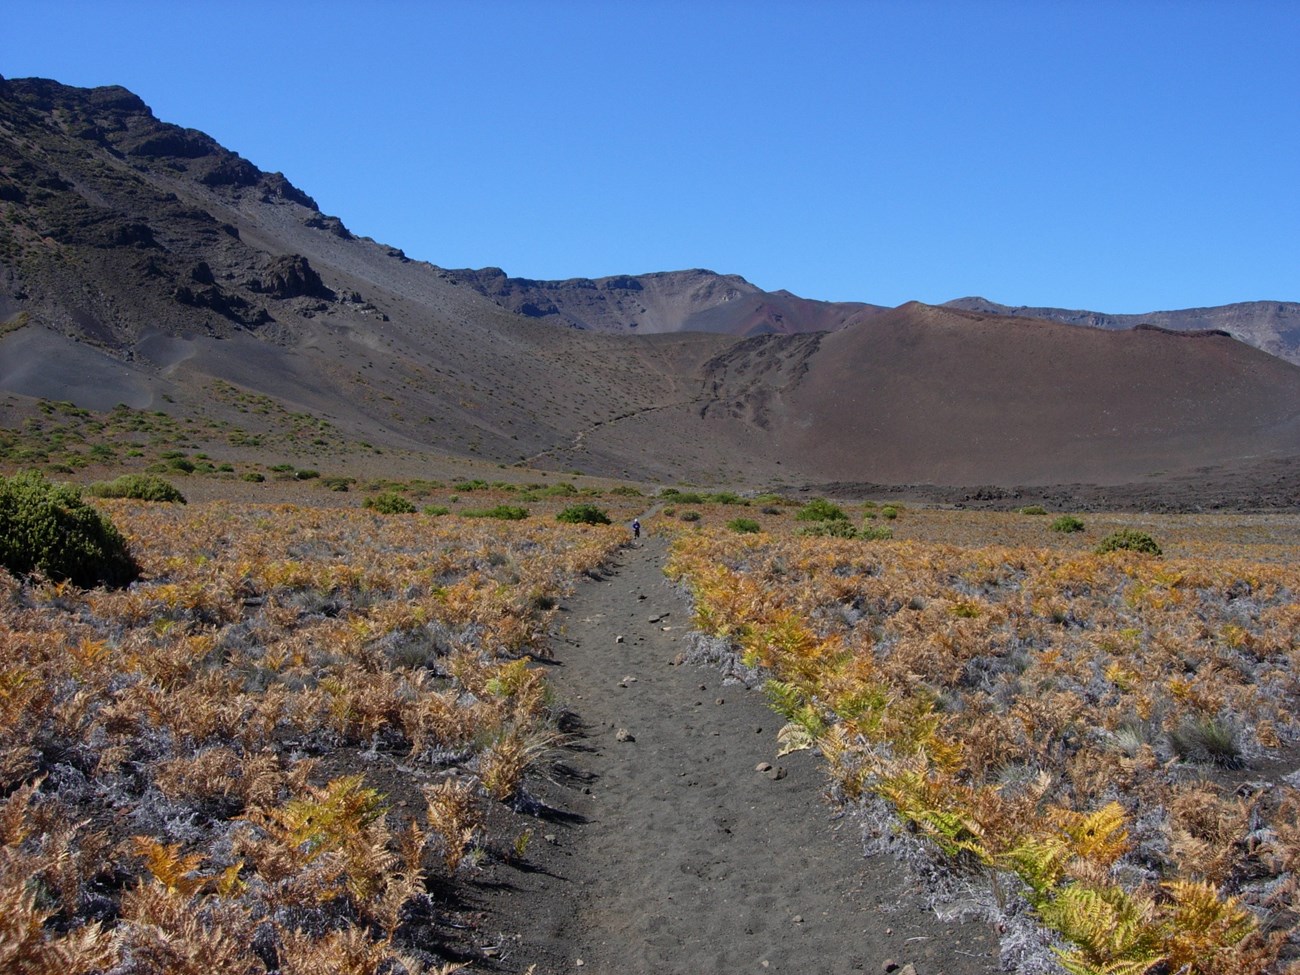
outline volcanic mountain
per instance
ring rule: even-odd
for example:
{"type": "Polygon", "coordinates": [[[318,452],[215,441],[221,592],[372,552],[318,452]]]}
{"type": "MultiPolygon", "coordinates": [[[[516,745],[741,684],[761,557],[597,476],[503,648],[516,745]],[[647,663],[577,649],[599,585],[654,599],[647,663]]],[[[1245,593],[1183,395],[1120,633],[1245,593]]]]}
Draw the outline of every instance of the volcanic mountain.
{"type": "Polygon", "coordinates": [[[501,306],[531,318],[548,319],[575,328],[639,334],[687,331],[717,332],[734,335],[785,334],[835,330],[884,310],[881,306],[858,303],[832,303],[801,298],[787,291],[765,292],[737,275],[720,276],[706,269],[559,281],[541,281],[509,277],[498,268],[452,271],[460,279],[501,306]]]}
{"type": "Polygon", "coordinates": [[[1089,311],[1044,307],[1014,307],[998,304],[979,297],[970,297],[947,302],[944,306],[994,315],[1043,319],[1099,328],[1122,330],[1146,324],[1177,331],[1219,330],[1265,351],[1300,365],[1300,302],[1254,301],[1214,307],[1118,315],[1089,311]]]}
{"type": "Polygon", "coordinates": [[[1026,485],[1194,482],[1268,484],[1267,491],[1232,495],[1294,504],[1300,453],[1300,368],[1221,334],[1180,334],[1157,328],[1108,331],[991,312],[908,304],[892,311],[865,304],[816,302],[702,270],[556,282],[509,278],[500,270],[448,270],[407,258],[401,250],[354,234],[279,173],[266,173],[202,133],[161,122],[138,97],[121,88],[76,89],[41,79],[0,80],[0,393],[9,424],[38,397],[106,410],[117,404],[252,425],[240,397],[265,396],[296,414],[321,418],[359,442],[426,453],[651,481],[690,481],[752,487],[847,484],[1026,485]]]}

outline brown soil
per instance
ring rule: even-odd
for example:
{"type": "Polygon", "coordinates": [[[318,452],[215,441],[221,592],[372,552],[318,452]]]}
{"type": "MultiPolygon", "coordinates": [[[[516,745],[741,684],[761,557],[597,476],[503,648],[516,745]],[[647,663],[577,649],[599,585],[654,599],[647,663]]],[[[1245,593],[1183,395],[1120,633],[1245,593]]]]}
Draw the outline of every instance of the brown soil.
{"type": "Polygon", "coordinates": [[[919,975],[973,975],[998,970],[998,939],[984,923],[942,923],[928,906],[929,892],[889,857],[864,859],[860,826],[822,798],[823,774],[811,751],[777,757],[776,733],[782,722],[758,692],[680,660],[690,631],[687,604],[662,575],[665,542],[652,538],[629,548],[607,578],[584,580],[564,607],[565,630],[548,670],[571,742],[558,753],[537,793],[545,807],[526,861],[478,888],[484,935],[495,926],[506,933],[496,971],[548,973],[584,969],[601,973],[752,972],[840,973],[884,970],[884,962],[912,963],[919,975]]]}

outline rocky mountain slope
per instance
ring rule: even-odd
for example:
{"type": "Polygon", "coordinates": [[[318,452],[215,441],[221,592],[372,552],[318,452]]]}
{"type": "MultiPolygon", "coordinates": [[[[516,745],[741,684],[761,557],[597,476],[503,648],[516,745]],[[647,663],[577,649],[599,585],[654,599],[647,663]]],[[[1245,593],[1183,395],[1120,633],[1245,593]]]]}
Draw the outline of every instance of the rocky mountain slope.
{"type": "Polygon", "coordinates": [[[1194,338],[1152,330],[1112,332],[954,309],[831,304],[758,289],[741,278],[693,271],[567,282],[522,282],[496,270],[452,271],[409,259],[398,249],[355,235],[281,175],[262,171],[201,133],[160,122],[138,97],[120,88],[80,89],[31,79],[0,81],[0,425],[40,397],[105,410],[117,404],[255,426],[249,397],[266,397],[288,411],[321,419],[358,442],[514,464],[648,480],[794,486],[811,483],[1048,484],[1189,476],[1203,467],[1240,480],[1264,464],[1295,480],[1300,444],[1300,368],[1220,335],[1194,338]]]}
{"type": "Polygon", "coordinates": [[[1254,301],[1214,307],[1150,312],[1141,314],[1113,315],[1089,311],[1042,307],[1012,307],[998,304],[979,297],[970,297],[947,302],[945,306],[987,314],[1042,319],[1106,329],[1123,330],[1146,324],[1177,331],[1222,330],[1242,341],[1294,363],[1300,364],[1300,303],[1279,301],[1254,301]]]}
{"type": "Polygon", "coordinates": [[[880,306],[858,303],[830,303],[802,298],[785,291],[765,292],[743,278],[699,269],[601,278],[542,281],[509,277],[499,268],[463,269],[451,273],[494,302],[519,314],[581,329],[638,334],[686,331],[702,331],[735,335],[786,334],[834,330],[883,310],[880,306]]]}

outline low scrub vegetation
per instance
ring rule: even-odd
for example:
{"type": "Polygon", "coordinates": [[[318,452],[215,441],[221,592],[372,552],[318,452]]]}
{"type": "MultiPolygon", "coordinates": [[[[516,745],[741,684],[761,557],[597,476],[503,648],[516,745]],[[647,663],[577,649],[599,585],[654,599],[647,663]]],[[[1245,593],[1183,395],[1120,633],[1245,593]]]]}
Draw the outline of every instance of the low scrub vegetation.
{"type": "Polygon", "coordinates": [[[106,482],[95,482],[87,487],[86,493],[99,498],[118,498],[157,502],[185,504],[186,500],[183,494],[175,487],[168,482],[158,477],[146,474],[127,474],[106,482]]]}
{"type": "Polygon", "coordinates": [[[1162,555],[1162,550],[1158,543],[1147,533],[1139,530],[1131,529],[1121,529],[1106,536],[1098,545],[1095,551],[1099,554],[1122,550],[1136,552],[1156,556],[1162,555]]]}
{"type": "Polygon", "coordinates": [[[585,503],[568,506],[556,515],[556,520],[563,523],[574,524],[609,525],[611,520],[607,512],[593,504],[585,503]]]}
{"type": "Polygon", "coordinates": [[[837,521],[847,521],[847,514],[837,505],[824,499],[813,499],[802,506],[796,513],[795,518],[800,521],[820,522],[837,521]]]}
{"type": "MultiPolygon", "coordinates": [[[[620,528],[571,529],[553,522],[505,526],[448,519],[377,518],[358,509],[304,510],[292,506],[168,505],[104,501],[138,558],[143,577],[128,589],[81,591],[50,581],[0,573],[0,957],[6,970],[41,972],[444,971],[438,947],[457,921],[444,901],[430,896],[479,859],[510,856],[518,841],[491,827],[493,803],[527,804],[525,774],[553,739],[541,677],[528,658],[543,653],[558,599],[578,573],[593,571],[626,537],[620,528]]],[[[50,503],[84,512],[75,495],[31,477],[4,482],[4,512],[15,497],[20,511],[50,503]]]]}
{"type": "Polygon", "coordinates": [[[1050,525],[1050,529],[1055,532],[1067,534],[1085,531],[1085,525],[1083,521],[1074,515],[1061,515],[1052,521],[1050,525]]]}
{"type": "Polygon", "coordinates": [[[487,518],[512,521],[518,521],[526,519],[529,513],[525,507],[514,505],[500,504],[489,508],[465,509],[459,513],[466,518],[487,518]]]}
{"type": "Polygon", "coordinates": [[[1300,789],[1250,775],[1251,764],[1300,745],[1300,602],[1300,570],[1295,560],[1245,561],[1206,550],[1199,557],[1152,559],[1141,542],[1105,553],[896,540],[872,547],[833,537],[745,536],[708,530],[679,534],[669,570],[693,592],[697,627],[728,642],[788,722],[780,737],[787,748],[817,747],[827,762],[834,794],[864,810],[892,808],[898,837],[921,837],[932,855],[989,892],[989,903],[1010,914],[1029,909],[1066,940],[1061,959],[1071,973],[1176,971],[1185,975],[1278,972],[1300,907],[1300,789]]]}
{"type": "Polygon", "coordinates": [[[363,503],[364,508],[380,514],[414,514],[418,509],[410,500],[398,493],[389,491],[367,497],[363,503]]]}

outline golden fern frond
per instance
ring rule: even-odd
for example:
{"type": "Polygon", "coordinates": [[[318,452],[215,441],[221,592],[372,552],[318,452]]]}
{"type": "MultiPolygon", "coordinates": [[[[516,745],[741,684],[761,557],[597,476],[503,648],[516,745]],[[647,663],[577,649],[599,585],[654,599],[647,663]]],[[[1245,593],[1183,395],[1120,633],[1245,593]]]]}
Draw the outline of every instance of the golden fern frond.
{"type": "Polygon", "coordinates": [[[233,897],[240,893],[246,885],[239,877],[245,863],[241,860],[228,867],[217,876],[213,884],[213,889],[218,896],[225,897],[233,897]]]}
{"type": "Polygon", "coordinates": [[[1063,953],[1062,958],[1072,964],[1093,967],[1075,970],[1101,973],[1144,972],[1162,959],[1160,931],[1153,922],[1154,905],[1149,899],[1137,894],[1130,894],[1117,887],[1096,888],[1075,884],[1062,889],[1050,900],[1040,905],[1039,912],[1044,921],[1078,946],[1077,950],[1063,953]]]}
{"type": "Polygon", "coordinates": [[[162,844],[150,837],[136,835],[131,839],[138,855],[144,858],[146,868],[153,878],[171,891],[188,896],[200,890],[206,882],[206,878],[195,875],[204,855],[197,853],[186,856],[180,856],[181,844],[162,844]]]}
{"type": "Polygon", "coordinates": [[[900,814],[917,825],[942,849],[951,855],[970,854],[984,864],[992,863],[992,856],[984,841],[984,833],[980,825],[956,804],[954,789],[934,778],[922,767],[910,767],[900,769],[881,779],[876,788],[880,795],[894,804],[900,814]]]}
{"type": "Polygon", "coordinates": [[[1044,897],[1059,884],[1072,854],[1068,843],[1062,837],[1029,837],[998,859],[1017,873],[1032,889],[1039,898],[1044,897]]]}
{"type": "Polygon", "coordinates": [[[1079,856],[1107,866],[1119,859],[1129,849],[1128,834],[1125,828],[1126,819],[1123,809],[1118,802],[1111,802],[1088,815],[1063,810],[1060,815],[1062,828],[1079,856]]]}
{"type": "Polygon", "coordinates": [[[1221,898],[1212,885],[1199,881],[1176,880],[1163,885],[1172,902],[1172,910],[1168,911],[1165,922],[1167,952],[1171,970],[1186,970],[1191,973],[1217,974],[1221,969],[1215,962],[1216,957],[1226,954],[1256,931],[1258,926],[1253,916],[1233,898],[1221,898]]]}

